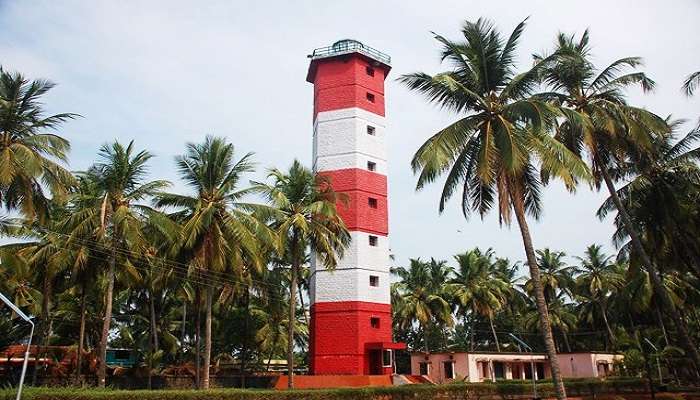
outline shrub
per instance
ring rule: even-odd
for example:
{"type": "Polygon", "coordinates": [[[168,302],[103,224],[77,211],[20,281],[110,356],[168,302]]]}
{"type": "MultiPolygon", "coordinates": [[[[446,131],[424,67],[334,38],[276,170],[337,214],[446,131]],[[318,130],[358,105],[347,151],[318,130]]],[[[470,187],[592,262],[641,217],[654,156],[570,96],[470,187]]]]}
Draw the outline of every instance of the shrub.
{"type": "MultiPolygon", "coordinates": [[[[253,389],[217,389],[204,391],[186,390],[159,390],[153,391],[133,390],[50,388],[26,388],[24,398],[28,400],[300,400],[304,399],[315,400],[421,400],[425,399],[458,400],[478,400],[482,398],[493,398],[510,399],[532,394],[532,383],[523,381],[515,382],[509,381],[493,383],[458,383],[443,385],[409,385],[388,387],[281,391],[253,389]]],[[[643,380],[626,378],[602,381],[594,379],[579,379],[566,382],[567,391],[570,396],[590,397],[603,394],[613,395],[645,393],[646,386],[643,380]]],[[[538,395],[542,397],[554,397],[554,389],[551,382],[537,382],[538,395]]],[[[13,400],[15,395],[14,390],[0,390],[0,400],[13,400]]],[[[681,400],[677,395],[665,394],[658,397],[664,400],[681,400]]]]}

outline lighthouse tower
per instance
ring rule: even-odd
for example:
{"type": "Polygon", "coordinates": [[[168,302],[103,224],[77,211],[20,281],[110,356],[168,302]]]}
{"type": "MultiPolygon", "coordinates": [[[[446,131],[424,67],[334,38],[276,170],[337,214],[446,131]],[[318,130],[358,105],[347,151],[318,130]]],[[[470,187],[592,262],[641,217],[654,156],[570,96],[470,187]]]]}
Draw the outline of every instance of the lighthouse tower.
{"type": "Polygon", "coordinates": [[[368,375],[391,374],[395,367],[393,350],[406,347],[392,341],[391,305],[390,300],[385,113],[384,81],[390,69],[390,57],[355,40],[341,40],[328,47],[316,49],[312,54],[306,81],[314,84],[313,139],[313,166],[315,171],[328,177],[335,191],[347,194],[348,203],[338,203],[338,210],[351,234],[352,242],[336,268],[330,271],[312,257],[310,285],[311,305],[310,372],[315,375],[368,375]]]}

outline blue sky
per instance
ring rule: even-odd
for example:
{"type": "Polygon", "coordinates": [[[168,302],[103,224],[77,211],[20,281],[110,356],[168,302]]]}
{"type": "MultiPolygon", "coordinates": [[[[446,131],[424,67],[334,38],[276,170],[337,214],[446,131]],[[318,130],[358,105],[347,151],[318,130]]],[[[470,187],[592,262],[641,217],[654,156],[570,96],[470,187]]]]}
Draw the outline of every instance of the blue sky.
{"type": "MultiPolygon", "coordinates": [[[[476,215],[466,222],[454,201],[441,217],[436,211],[440,184],[415,194],[415,179],[408,165],[412,154],[427,136],[457,117],[429,105],[394,81],[400,74],[414,71],[441,72],[436,44],[429,31],[455,38],[463,19],[491,18],[506,35],[521,19],[531,16],[519,49],[521,67],[531,64],[530,54],[549,49],[558,31],[580,32],[590,27],[595,61],[602,65],[624,56],[643,56],[647,62],[644,69],[659,85],[654,94],[629,93],[632,102],[664,115],[696,120],[700,98],[686,99],[678,90],[685,75],[700,68],[700,43],[697,39],[700,2],[689,0],[663,2],[648,0],[626,1],[396,1],[192,2],[170,1],[0,1],[0,62],[6,69],[17,70],[32,78],[46,77],[60,84],[45,99],[50,112],[77,112],[84,117],[67,123],[60,132],[73,143],[70,169],[79,170],[93,162],[99,145],[111,140],[135,140],[138,147],[153,151],[152,176],[172,180],[175,190],[184,190],[174,171],[173,157],[182,152],[186,142],[201,141],[207,133],[227,137],[241,154],[253,150],[260,170],[249,178],[261,179],[268,167],[287,167],[295,157],[310,165],[311,151],[312,86],[305,81],[308,53],[341,38],[356,38],[391,55],[393,68],[387,83],[391,249],[400,265],[410,257],[450,258],[453,254],[477,246],[494,248],[498,254],[520,261],[524,256],[517,227],[499,228],[495,214],[482,221],[476,215]]],[[[589,243],[602,243],[611,252],[611,221],[598,221],[593,215],[604,197],[583,187],[573,196],[556,183],[545,189],[543,218],[531,225],[535,246],[562,250],[573,256],[581,253],[589,243]]]]}

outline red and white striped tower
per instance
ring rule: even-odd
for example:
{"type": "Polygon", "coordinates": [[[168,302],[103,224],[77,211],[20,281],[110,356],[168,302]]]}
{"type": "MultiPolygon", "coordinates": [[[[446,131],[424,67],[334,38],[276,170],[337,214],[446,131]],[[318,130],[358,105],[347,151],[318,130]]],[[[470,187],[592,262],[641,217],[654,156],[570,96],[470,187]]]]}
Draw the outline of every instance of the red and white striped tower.
{"type": "Polygon", "coordinates": [[[349,204],[337,204],[340,214],[351,233],[352,243],[334,271],[328,271],[312,257],[310,286],[311,316],[310,371],[316,375],[365,375],[388,374],[393,372],[393,350],[406,346],[392,342],[389,264],[387,194],[387,178],[384,81],[390,69],[390,57],[355,40],[341,40],[329,47],[316,49],[312,55],[307,80],[314,84],[314,117],[313,164],[315,171],[329,177],[334,190],[348,194],[349,204]]]}

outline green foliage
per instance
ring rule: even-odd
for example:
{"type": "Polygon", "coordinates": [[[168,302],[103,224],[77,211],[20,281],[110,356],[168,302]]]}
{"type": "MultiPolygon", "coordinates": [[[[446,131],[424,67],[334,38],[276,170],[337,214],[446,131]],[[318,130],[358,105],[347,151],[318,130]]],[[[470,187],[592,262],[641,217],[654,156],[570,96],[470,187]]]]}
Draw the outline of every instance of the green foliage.
{"type": "MultiPolygon", "coordinates": [[[[532,394],[532,386],[530,382],[520,381],[494,383],[476,383],[441,385],[411,385],[384,387],[349,389],[329,389],[282,391],[268,390],[215,389],[203,391],[179,390],[137,391],[82,389],[47,389],[27,388],[25,395],[27,400],[61,400],[65,399],[90,400],[130,400],[134,399],[155,400],[284,400],[310,399],[314,400],[377,399],[433,399],[437,398],[456,399],[475,399],[499,397],[505,399],[532,394]]],[[[587,396],[607,394],[615,394],[619,395],[641,393],[645,390],[645,383],[639,379],[614,379],[603,381],[591,379],[566,380],[567,391],[573,396],[587,396]]],[[[538,393],[545,398],[553,395],[553,387],[551,382],[539,382],[538,393]]],[[[0,391],[0,400],[11,400],[15,394],[11,390],[0,391]]],[[[667,392],[665,399],[674,400],[677,395],[667,392]]]]}

